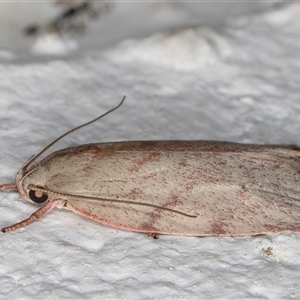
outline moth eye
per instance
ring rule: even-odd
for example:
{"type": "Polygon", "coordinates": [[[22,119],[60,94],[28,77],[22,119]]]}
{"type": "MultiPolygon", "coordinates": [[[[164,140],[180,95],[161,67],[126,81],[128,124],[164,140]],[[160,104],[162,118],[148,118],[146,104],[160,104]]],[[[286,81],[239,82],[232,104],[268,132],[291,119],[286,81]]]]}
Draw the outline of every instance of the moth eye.
{"type": "Polygon", "coordinates": [[[47,201],[48,200],[48,196],[47,194],[42,192],[43,191],[38,191],[30,190],[29,192],[29,196],[32,201],[36,203],[43,203],[47,201]]]}

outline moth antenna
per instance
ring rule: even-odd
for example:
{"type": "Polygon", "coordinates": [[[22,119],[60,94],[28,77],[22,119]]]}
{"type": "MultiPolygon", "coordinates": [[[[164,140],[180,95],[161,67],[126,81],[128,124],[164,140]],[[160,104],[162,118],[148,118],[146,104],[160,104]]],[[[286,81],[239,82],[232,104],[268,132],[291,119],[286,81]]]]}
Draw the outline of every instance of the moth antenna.
{"type": "Polygon", "coordinates": [[[56,143],[63,138],[68,135],[75,131],[80,129],[81,128],[91,124],[91,123],[95,122],[100,119],[109,114],[117,109],[122,105],[125,100],[126,96],[124,95],[121,101],[118,105],[111,109],[107,111],[107,112],[92,120],[76,127],[68,131],[60,136],[52,142],[41,151],[37,154],[31,158],[23,165],[22,170],[23,175],[24,173],[30,164],[31,164],[46,151],[56,143]]]}
{"type": "Polygon", "coordinates": [[[85,199],[97,201],[107,202],[114,203],[127,204],[141,206],[150,207],[162,210],[168,211],[185,216],[186,217],[192,218],[196,218],[197,216],[196,215],[192,215],[181,211],[170,208],[165,207],[150,203],[146,202],[137,202],[129,200],[111,199],[96,197],[87,196],[81,195],[76,195],[65,193],[61,193],[50,190],[49,190],[35,186],[31,184],[27,187],[31,190],[35,191],[39,191],[54,195],[54,196],[63,197],[69,197],[74,199],[78,198],[79,199],[85,199]]]}

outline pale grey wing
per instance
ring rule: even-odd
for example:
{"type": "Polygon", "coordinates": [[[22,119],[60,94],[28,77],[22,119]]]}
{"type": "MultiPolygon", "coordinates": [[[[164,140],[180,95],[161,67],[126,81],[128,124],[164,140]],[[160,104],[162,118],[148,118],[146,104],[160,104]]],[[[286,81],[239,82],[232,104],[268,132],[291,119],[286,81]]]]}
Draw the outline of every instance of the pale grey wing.
{"type": "Polygon", "coordinates": [[[108,225],[135,231],[202,236],[207,235],[238,235],[288,231],[299,231],[300,225],[299,186],[300,170],[298,151],[262,149],[253,151],[243,151],[238,153],[197,151],[191,152],[144,152],[124,151],[96,157],[88,153],[79,163],[75,161],[70,164],[74,170],[58,170],[50,166],[52,176],[48,177],[48,187],[56,191],[99,198],[99,200],[69,198],[69,208],[81,214],[108,225]],[[131,201],[140,204],[110,203],[100,199],[107,199],[131,201]],[[157,208],[141,204],[154,204],[162,208],[157,208]],[[179,211],[173,212],[164,208],[179,211]]]}

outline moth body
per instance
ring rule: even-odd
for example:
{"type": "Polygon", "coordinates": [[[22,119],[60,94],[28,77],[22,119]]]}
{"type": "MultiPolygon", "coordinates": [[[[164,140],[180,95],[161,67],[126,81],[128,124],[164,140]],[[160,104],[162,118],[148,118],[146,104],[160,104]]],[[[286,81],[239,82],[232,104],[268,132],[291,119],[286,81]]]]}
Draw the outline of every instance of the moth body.
{"type": "Polygon", "coordinates": [[[300,152],[293,149],[222,142],[198,141],[142,141],[90,144],[56,151],[29,168],[25,172],[21,169],[16,176],[16,185],[23,197],[27,200],[43,204],[42,208],[29,218],[17,224],[3,229],[4,232],[14,230],[42,217],[54,207],[67,209],[107,225],[122,229],[140,232],[197,236],[224,236],[251,235],[291,231],[295,232],[300,231],[300,152]]]}

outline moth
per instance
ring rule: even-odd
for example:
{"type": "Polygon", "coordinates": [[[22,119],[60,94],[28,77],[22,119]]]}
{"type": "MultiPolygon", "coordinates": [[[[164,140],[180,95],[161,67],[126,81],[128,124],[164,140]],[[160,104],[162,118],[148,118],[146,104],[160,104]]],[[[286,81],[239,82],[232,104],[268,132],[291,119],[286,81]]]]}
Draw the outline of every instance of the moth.
{"type": "Polygon", "coordinates": [[[28,218],[11,226],[3,228],[1,232],[9,232],[25,226],[43,217],[55,207],[69,210],[96,221],[116,228],[150,234],[168,234],[190,236],[235,236],[300,231],[300,153],[297,148],[208,141],[144,141],[101,143],[82,145],[57,151],[38,161],[39,157],[51,146],[66,135],[101,118],[119,107],[124,102],[125,96],[119,105],[103,115],[64,134],[39,153],[28,160],[16,174],[16,184],[0,185],[1,190],[18,190],[25,199],[42,206],[28,218]]]}

